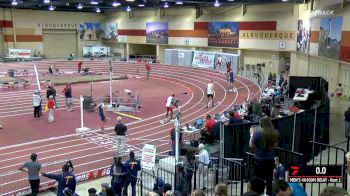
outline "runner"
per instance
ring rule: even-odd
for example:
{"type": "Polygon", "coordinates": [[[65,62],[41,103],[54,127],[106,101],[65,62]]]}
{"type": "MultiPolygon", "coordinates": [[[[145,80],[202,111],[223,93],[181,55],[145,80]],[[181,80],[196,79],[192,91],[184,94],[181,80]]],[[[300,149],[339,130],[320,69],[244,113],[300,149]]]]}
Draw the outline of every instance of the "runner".
{"type": "Polygon", "coordinates": [[[146,77],[147,81],[149,79],[151,68],[149,63],[146,59],[144,62],[145,62],[146,74],[147,74],[146,77]]]}
{"type": "Polygon", "coordinates": [[[341,96],[342,96],[343,92],[342,84],[340,83],[339,83],[335,91],[335,95],[337,100],[337,104],[339,104],[341,96]]]}
{"type": "Polygon", "coordinates": [[[229,60],[226,64],[226,71],[227,79],[228,83],[229,81],[230,77],[229,79],[229,74],[231,70],[231,63],[229,60]]]}
{"type": "Polygon", "coordinates": [[[211,103],[212,107],[214,107],[214,85],[212,80],[208,83],[207,88],[207,99],[208,97],[207,102],[207,107],[206,105],[207,109],[209,107],[209,103],[211,103]],[[210,99],[211,97],[211,102],[209,101],[210,99]]]}
{"type": "Polygon", "coordinates": [[[81,70],[83,63],[81,60],[78,64],[78,73],[82,72],[81,71],[81,70]]]}
{"type": "Polygon", "coordinates": [[[168,121],[172,120],[173,112],[173,108],[172,106],[174,102],[173,101],[174,97],[175,99],[175,94],[173,94],[167,98],[166,103],[166,108],[167,112],[166,115],[166,119],[170,120],[168,121]],[[171,112],[170,117],[170,119],[168,119],[168,113],[171,112]]]}
{"type": "Polygon", "coordinates": [[[217,59],[216,68],[217,69],[218,69],[221,74],[221,69],[222,59],[221,55],[218,55],[217,59]]]}
{"type": "Polygon", "coordinates": [[[96,108],[98,112],[101,122],[101,130],[104,135],[106,132],[104,128],[105,124],[107,120],[107,117],[105,113],[105,105],[104,103],[100,103],[96,108]]]}

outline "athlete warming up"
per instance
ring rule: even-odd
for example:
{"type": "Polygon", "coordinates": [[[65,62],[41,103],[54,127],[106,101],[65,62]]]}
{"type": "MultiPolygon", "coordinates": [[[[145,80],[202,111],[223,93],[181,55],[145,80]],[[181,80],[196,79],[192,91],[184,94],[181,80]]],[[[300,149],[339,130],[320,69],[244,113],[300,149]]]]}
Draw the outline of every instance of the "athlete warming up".
{"type": "Polygon", "coordinates": [[[212,80],[208,83],[207,88],[207,106],[206,106],[208,109],[210,103],[213,108],[214,106],[214,84],[212,80]],[[211,98],[211,102],[210,100],[211,98]]]}
{"type": "Polygon", "coordinates": [[[166,103],[166,108],[167,112],[166,114],[166,118],[168,121],[172,120],[173,114],[173,107],[172,107],[174,102],[173,101],[174,97],[175,99],[175,94],[173,94],[167,98],[166,103]],[[168,119],[168,115],[170,111],[170,118],[168,119]]]}

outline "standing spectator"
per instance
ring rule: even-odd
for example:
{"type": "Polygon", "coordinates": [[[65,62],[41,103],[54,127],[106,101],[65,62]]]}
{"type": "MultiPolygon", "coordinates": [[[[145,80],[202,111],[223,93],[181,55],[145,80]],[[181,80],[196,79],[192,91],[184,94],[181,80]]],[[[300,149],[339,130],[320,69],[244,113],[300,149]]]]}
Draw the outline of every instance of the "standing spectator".
{"type": "Polygon", "coordinates": [[[149,63],[146,59],[144,62],[145,62],[146,74],[146,78],[148,81],[150,74],[151,68],[149,63]]]}
{"type": "Polygon", "coordinates": [[[34,114],[34,118],[40,118],[40,109],[41,101],[42,101],[40,96],[39,95],[39,91],[35,90],[37,91],[34,91],[33,98],[34,114]]]}
{"type": "Polygon", "coordinates": [[[301,186],[297,183],[287,183],[286,181],[282,180],[277,180],[274,184],[273,191],[274,189],[274,194],[277,196],[305,196],[307,195],[304,190],[302,186],[301,186]]]}
{"type": "Polygon", "coordinates": [[[182,194],[183,195],[188,195],[187,183],[186,178],[184,171],[184,167],[183,167],[179,165],[176,166],[175,181],[175,190],[182,194]]]}
{"type": "Polygon", "coordinates": [[[198,163],[199,179],[199,185],[200,189],[205,190],[206,188],[204,185],[204,180],[206,177],[208,173],[208,167],[210,162],[209,159],[209,154],[207,150],[206,151],[205,146],[202,142],[201,144],[199,144],[198,148],[200,152],[199,153],[198,163]]]}
{"type": "Polygon", "coordinates": [[[108,187],[109,189],[109,184],[107,183],[102,183],[101,186],[101,192],[97,195],[102,196],[107,196],[106,190],[107,190],[108,187]]]}
{"type": "Polygon", "coordinates": [[[126,182],[123,191],[123,195],[128,195],[127,190],[128,192],[128,187],[131,183],[132,191],[132,196],[136,196],[136,186],[138,171],[142,170],[141,169],[140,161],[135,159],[135,155],[133,151],[131,151],[129,155],[129,157],[130,159],[125,163],[128,170],[128,174],[126,180],[126,182]]]}
{"type": "Polygon", "coordinates": [[[117,117],[117,124],[115,125],[115,129],[114,129],[116,134],[117,142],[117,153],[126,151],[125,150],[125,135],[127,131],[127,127],[126,125],[122,123],[122,119],[121,117],[117,117]]]}
{"type": "Polygon", "coordinates": [[[273,172],[274,176],[273,177],[274,181],[279,180],[284,180],[285,178],[285,167],[280,163],[279,158],[280,157],[275,157],[275,168],[273,172]]]}
{"type": "Polygon", "coordinates": [[[111,182],[111,187],[113,188],[114,192],[117,196],[121,196],[122,190],[125,184],[125,178],[127,174],[127,168],[123,165],[121,161],[121,157],[114,157],[114,163],[111,167],[111,173],[110,173],[112,177],[111,182]]]}
{"type": "Polygon", "coordinates": [[[39,110],[40,116],[44,116],[43,112],[42,111],[42,103],[43,103],[40,91],[37,91],[40,98],[40,103],[39,110]]]}
{"type": "Polygon", "coordinates": [[[55,104],[53,99],[53,95],[50,95],[49,98],[47,105],[48,109],[48,122],[50,123],[54,122],[54,112],[55,104]]]}
{"type": "Polygon", "coordinates": [[[215,188],[215,196],[227,196],[227,186],[225,184],[221,183],[220,183],[216,185],[215,188]]]}
{"type": "Polygon", "coordinates": [[[101,103],[96,107],[101,123],[100,125],[102,133],[105,134],[106,132],[105,128],[104,130],[105,124],[106,122],[108,117],[106,115],[105,108],[106,108],[104,103],[101,103]]]}
{"type": "Polygon", "coordinates": [[[55,109],[59,108],[57,107],[56,96],[56,88],[55,90],[54,85],[55,84],[51,83],[50,84],[48,87],[46,95],[46,96],[48,100],[51,94],[53,97],[55,108],[55,109]]]}
{"type": "Polygon", "coordinates": [[[265,186],[266,185],[264,180],[256,177],[254,177],[249,181],[248,186],[248,192],[243,195],[246,196],[260,196],[264,194],[265,186]]]}
{"type": "Polygon", "coordinates": [[[213,108],[214,106],[214,84],[212,80],[207,84],[207,108],[209,107],[210,99],[211,97],[211,104],[213,108]]]}
{"type": "Polygon", "coordinates": [[[91,188],[87,190],[89,191],[88,192],[89,196],[97,196],[96,192],[97,194],[97,190],[95,188],[91,188]]]}
{"type": "Polygon", "coordinates": [[[221,55],[218,55],[217,59],[216,68],[219,72],[220,74],[221,72],[222,59],[221,55]]]}
{"type": "Polygon", "coordinates": [[[76,180],[74,174],[69,171],[70,168],[69,165],[65,164],[62,168],[62,173],[60,174],[48,174],[41,172],[42,176],[52,179],[56,180],[58,182],[57,195],[58,196],[64,196],[63,191],[66,187],[67,188],[71,189],[74,194],[76,187],[76,180]]]}
{"type": "Polygon", "coordinates": [[[256,177],[264,179],[267,187],[266,192],[267,195],[272,195],[272,189],[273,171],[275,167],[274,158],[275,152],[275,148],[278,144],[278,136],[279,136],[278,132],[274,127],[269,117],[264,117],[260,119],[260,124],[261,128],[257,126],[250,130],[250,137],[249,146],[255,150],[254,155],[254,173],[256,177]]]}
{"type": "Polygon", "coordinates": [[[337,104],[339,104],[341,96],[342,96],[343,92],[342,84],[340,83],[339,83],[335,91],[335,95],[337,100],[337,104]]]}
{"type": "Polygon", "coordinates": [[[187,182],[186,182],[188,185],[188,189],[189,191],[192,190],[192,178],[194,173],[195,167],[195,156],[193,151],[189,150],[190,151],[187,151],[183,161],[184,166],[186,169],[186,176],[187,182]]]}
{"type": "MultiPolygon", "coordinates": [[[[176,131],[174,127],[173,127],[170,132],[171,145],[172,149],[171,154],[173,156],[175,156],[176,148],[176,131]]],[[[182,133],[179,133],[179,149],[181,152],[182,137],[182,133]]]]}
{"type": "Polygon", "coordinates": [[[53,69],[52,65],[50,65],[48,71],[48,72],[51,76],[53,73],[53,69]]]}
{"type": "Polygon", "coordinates": [[[347,138],[350,137],[350,108],[349,106],[347,112],[346,110],[344,114],[345,120],[345,135],[347,138]]]}
{"type": "Polygon", "coordinates": [[[28,174],[28,180],[30,184],[31,190],[31,195],[34,196],[38,195],[39,191],[39,187],[40,183],[39,173],[41,168],[41,164],[38,161],[38,155],[34,153],[30,156],[31,161],[25,163],[17,170],[21,171],[29,173],[28,174]]]}
{"type": "Polygon", "coordinates": [[[78,73],[80,73],[82,68],[83,62],[82,61],[78,62],[78,66],[77,64],[78,69],[78,73]]]}
{"type": "Polygon", "coordinates": [[[73,111],[71,107],[72,107],[72,90],[71,83],[68,83],[64,89],[63,90],[64,95],[65,95],[67,110],[68,112],[73,111]]]}
{"type": "Polygon", "coordinates": [[[63,191],[64,196],[80,196],[78,194],[74,193],[71,189],[67,188],[66,187],[63,191]]]}

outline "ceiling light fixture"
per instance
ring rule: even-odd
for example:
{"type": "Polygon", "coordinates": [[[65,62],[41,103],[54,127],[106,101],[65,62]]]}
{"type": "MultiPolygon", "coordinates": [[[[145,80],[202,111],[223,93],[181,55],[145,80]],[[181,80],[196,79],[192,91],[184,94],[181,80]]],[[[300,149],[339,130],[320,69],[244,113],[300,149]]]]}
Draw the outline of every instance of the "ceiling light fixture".
{"type": "Polygon", "coordinates": [[[79,9],[83,9],[83,6],[80,2],[77,7],[79,9]]]}
{"type": "Polygon", "coordinates": [[[178,5],[182,5],[184,3],[180,0],[177,0],[176,3],[178,5]]]}
{"type": "Polygon", "coordinates": [[[216,0],[214,4],[215,7],[219,7],[220,5],[219,1],[217,0],[216,0]]]}
{"type": "Polygon", "coordinates": [[[99,13],[101,12],[100,8],[96,8],[96,12],[99,13]]]}
{"type": "Polygon", "coordinates": [[[131,9],[129,5],[126,9],[126,11],[130,12],[131,10],[131,9]]]}
{"type": "Polygon", "coordinates": [[[165,8],[169,8],[169,6],[167,2],[166,1],[163,7],[165,8]]]}
{"type": "Polygon", "coordinates": [[[18,2],[15,0],[14,0],[10,3],[13,5],[18,5],[18,2]]]}
{"type": "Polygon", "coordinates": [[[125,0],[128,2],[132,2],[136,0],[134,0],[125,0]]]}
{"type": "Polygon", "coordinates": [[[145,7],[145,4],[144,3],[140,3],[139,5],[138,3],[138,7],[145,7]]]}
{"type": "Polygon", "coordinates": [[[44,0],[43,2],[47,4],[50,3],[50,0],[44,0]]]}
{"type": "Polygon", "coordinates": [[[50,11],[54,11],[55,10],[54,6],[50,5],[49,8],[50,11]]]}
{"type": "Polygon", "coordinates": [[[98,1],[94,0],[92,0],[90,3],[93,5],[98,5],[99,4],[98,1]]]}
{"type": "Polygon", "coordinates": [[[288,2],[290,0],[282,0],[282,2],[288,2]]]}
{"type": "Polygon", "coordinates": [[[114,7],[120,6],[122,4],[119,2],[113,2],[112,5],[114,7]]]}

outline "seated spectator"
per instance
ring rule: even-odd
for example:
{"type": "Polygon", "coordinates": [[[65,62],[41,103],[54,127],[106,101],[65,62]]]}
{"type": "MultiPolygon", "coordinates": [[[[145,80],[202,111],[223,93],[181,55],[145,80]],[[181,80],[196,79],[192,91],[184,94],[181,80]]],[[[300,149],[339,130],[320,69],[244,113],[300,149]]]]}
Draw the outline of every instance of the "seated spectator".
{"type": "Polygon", "coordinates": [[[201,136],[202,136],[204,141],[206,142],[204,143],[213,143],[214,140],[213,135],[213,130],[215,122],[215,120],[209,115],[207,115],[206,118],[205,122],[205,126],[202,130],[201,132],[201,136]]]}
{"type": "Polygon", "coordinates": [[[228,115],[229,120],[228,123],[225,123],[230,125],[232,124],[241,123],[241,121],[240,116],[238,112],[232,110],[232,111],[229,112],[228,115]]]}
{"type": "Polygon", "coordinates": [[[87,190],[89,191],[88,192],[89,196],[97,196],[96,192],[97,194],[97,190],[95,188],[91,188],[87,190]]]}
{"type": "Polygon", "coordinates": [[[201,190],[197,189],[193,191],[192,190],[191,196],[205,196],[205,193],[201,190]]]}
{"type": "Polygon", "coordinates": [[[113,193],[113,188],[112,187],[108,187],[107,189],[106,187],[106,196],[115,196],[114,191],[113,193]]]}
{"type": "Polygon", "coordinates": [[[109,184],[107,183],[102,183],[101,186],[101,193],[100,191],[99,196],[106,196],[107,194],[106,195],[106,190],[109,186],[109,184]]]}
{"type": "Polygon", "coordinates": [[[279,161],[279,157],[275,157],[275,165],[274,174],[273,178],[274,176],[274,181],[279,180],[284,180],[285,178],[285,168],[279,161]]]}
{"type": "Polygon", "coordinates": [[[249,181],[248,186],[248,192],[243,195],[244,196],[259,196],[264,194],[265,186],[266,185],[264,180],[256,177],[254,177],[249,181]]]}
{"type": "Polygon", "coordinates": [[[63,191],[64,196],[80,196],[78,194],[74,193],[71,189],[67,188],[66,187],[63,191]]]}
{"type": "Polygon", "coordinates": [[[327,187],[321,192],[320,196],[347,196],[348,194],[346,190],[340,187],[327,187]]]}
{"type": "Polygon", "coordinates": [[[167,191],[171,191],[172,189],[172,188],[171,184],[167,183],[164,185],[164,187],[162,193],[163,196],[165,195],[167,191]]]}
{"type": "Polygon", "coordinates": [[[221,183],[220,183],[216,185],[215,188],[215,196],[227,196],[227,186],[225,184],[221,183]]]}
{"type": "Polygon", "coordinates": [[[287,183],[286,181],[282,180],[278,180],[274,182],[273,190],[276,196],[305,196],[307,195],[302,186],[297,183],[287,183]]]}

